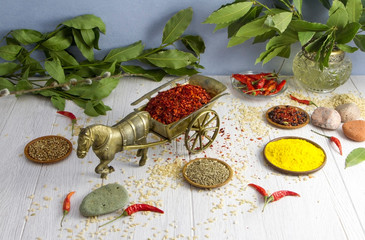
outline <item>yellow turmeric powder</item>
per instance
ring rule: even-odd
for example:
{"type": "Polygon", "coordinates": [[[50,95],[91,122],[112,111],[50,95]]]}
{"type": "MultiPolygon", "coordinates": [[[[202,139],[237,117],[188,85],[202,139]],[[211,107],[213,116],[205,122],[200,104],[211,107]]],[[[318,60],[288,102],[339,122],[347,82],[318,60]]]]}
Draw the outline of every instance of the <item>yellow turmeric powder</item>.
{"type": "Polygon", "coordinates": [[[322,149],[305,140],[301,139],[279,139],[281,140],[271,142],[266,145],[265,150],[265,155],[268,161],[274,165],[278,167],[286,170],[298,172],[309,171],[313,170],[317,168],[322,165],[325,160],[325,154],[322,149]]]}

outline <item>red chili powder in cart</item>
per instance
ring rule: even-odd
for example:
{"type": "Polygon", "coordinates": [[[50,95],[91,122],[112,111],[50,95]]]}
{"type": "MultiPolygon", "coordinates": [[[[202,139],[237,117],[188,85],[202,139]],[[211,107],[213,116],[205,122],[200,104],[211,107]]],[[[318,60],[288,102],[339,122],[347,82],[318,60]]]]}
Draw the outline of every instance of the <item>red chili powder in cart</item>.
{"type": "Polygon", "coordinates": [[[193,85],[189,84],[181,85],[178,84],[177,86],[168,90],[161,92],[159,92],[157,96],[153,98],[151,98],[147,105],[145,110],[150,114],[152,118],[164,124],[169,124],[179,120],[184,117],[192,113],[200,108],[211,100],[211,97],[205,89],[200,86],[193,85]]]}

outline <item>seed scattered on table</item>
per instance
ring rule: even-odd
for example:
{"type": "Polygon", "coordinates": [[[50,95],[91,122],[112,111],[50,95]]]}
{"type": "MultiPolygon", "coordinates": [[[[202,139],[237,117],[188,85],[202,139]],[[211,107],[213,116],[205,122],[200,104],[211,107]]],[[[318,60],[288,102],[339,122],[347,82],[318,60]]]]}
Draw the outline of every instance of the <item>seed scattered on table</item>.
{"type": "Polygon", "coordinates": [[[206,186],[211,186],[223,183],[227,180],[230,174],[229,170],[226,166],[219,162],[206,159],[202,159],[192,163],[187,166],[186,171],[186,176],[192,181],[198,184],[206,186]]]}
{"type": "Polygon", "coordinates": [[[28,150],[28,154],[33,158],[42,161],[54,160],[62,157],[65,156],[70,149],[70,146],[66,140],[61,138],[55,137],[50,137],[45,139],[41,139],[30,144],[28,150]]]}

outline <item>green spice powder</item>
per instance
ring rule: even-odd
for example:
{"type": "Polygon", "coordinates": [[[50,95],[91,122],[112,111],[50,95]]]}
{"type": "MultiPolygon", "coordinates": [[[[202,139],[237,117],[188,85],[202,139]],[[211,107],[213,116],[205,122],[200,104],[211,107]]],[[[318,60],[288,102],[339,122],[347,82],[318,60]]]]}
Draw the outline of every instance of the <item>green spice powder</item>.
{"type": "Polygon", "coordinates": [[[223,183],[229,178],[230,172],[228,168],[220,162],[212,160],[205,159],[201,159],[192,163],[187,166],[185,173],[188,178],[192,181],[198,184],[206,186],[211,186],[223,183]]]}

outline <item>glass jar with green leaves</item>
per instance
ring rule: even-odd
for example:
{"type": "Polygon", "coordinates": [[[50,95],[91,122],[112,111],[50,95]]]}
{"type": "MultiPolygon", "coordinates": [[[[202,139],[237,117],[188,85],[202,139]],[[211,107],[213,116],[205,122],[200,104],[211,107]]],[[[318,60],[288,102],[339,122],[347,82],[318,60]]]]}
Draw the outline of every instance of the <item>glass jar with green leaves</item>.
{"type": "MultiPolygon", "coordinates": [[[[315,88],[307,88],[318,92],[327,92],[331,91],[348,80],[350,74],[336,74],[342,72],[337,70],[332,71],[332,68],[336,68],[338,64],[333,64],[333,48],[337,51],[341,51],[342,59],[346,59],[344,53],[352,53],[358,50],[365,51],[365,35],[361,34],[365,28],[365,22],[364,3],[360,0],[334,0],[331,2],[328,0],[319,0],[328,10],[328,17],[325,23],[306,20],[304,19],[302,10],[303,0],[278,0],[276,4],[272,7],[255,0],[237,0],[222,6],[207,17],[204,23],[212,24],[216,24],[216,30],[227,28],[229,41],[227,47],[235,46],[243,43],[250,39],[253,39],[253,44],[266,42],[266,47],[256,60],[256,63],[262,62],[264,64],[270,61],[277,56],[289,59],[292,45],[299,42],[302,47],[302,53],[298,54],[295,61],[310,61],[314,63],[310,65],[316,68],[316,73],[320,76],[312,76],[312,68],[304,69],[307,73],[303,76],[303,71],[296,71],[296,68],[302,67],[303,63],[293,64],[293,71],[296,78],[301,81],[303,86],[307,87],[308,79],[303,77],[312,78],[310,85],[319,81],[325,81],[317,84],[315,88]],[[331,75],[326,74],[327,78],[320,75],[327,72],[329,67],[334,74],[334,81],[331,75]],[[324,83],[329,80],[332,81],[331,85],[324,83]],[[355,46],[349,45],[353,41],[355,46]],[[297,74],[301,74],[300,79],[297,74]]],[[[351,72],[351,64],[345,64],[347,72],[351,72]]]]}

